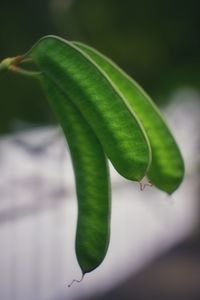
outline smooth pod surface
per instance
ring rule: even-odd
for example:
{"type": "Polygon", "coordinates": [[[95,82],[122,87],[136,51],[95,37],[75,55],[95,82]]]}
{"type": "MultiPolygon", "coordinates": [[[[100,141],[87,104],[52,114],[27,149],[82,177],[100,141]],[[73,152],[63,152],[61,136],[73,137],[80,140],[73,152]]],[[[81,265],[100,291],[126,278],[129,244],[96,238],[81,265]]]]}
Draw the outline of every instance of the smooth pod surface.
{"type": "Polygon", "coordinates": [[[76,189],[78,201],[78,217],[76,235],[76,255],[83,274],[92,271],[101,263],[105,256],[109,242],[110,230],[110,183],[109,172],[106,158],[102,147],[99,141],[93,131],[73,104],[48,78],[41,76],[41,82],[49,102],[53,110],[56,114],[58,120],[64,131],[69,147],[73,164],[76,182],[76,189]]]}
{"type": "Polygon", "coordinates": [[[157,107],[143,89],[130,77],[114,63],[109,59],[94,49],[81,43],[75,42],[74,44],[87,54],[109,77],[119,90],[129,106],[135,113],[141,122],[148,136],[152,151],[152,161],[149,169],[147,175],[150,180],[155,186],[171,194],[181,184],[184,174],[184,163],[178,147],[167,125],[157,107]]]}
{"type": "Polygon", "coordinates": [[[73,102],[92,128],[100,141],[106,154],[118,172],[123,176],[129,179],[138,181],[142,179],[146,173],[149,167],[151,159],[151,152],[148,139],[140,123],[134,113],[128,109],[121,96],[104,72],[85,54],[71,43],[54,36],[49,36],[40,40],[26,55],[31,57],[41,71],[73,102]]]}

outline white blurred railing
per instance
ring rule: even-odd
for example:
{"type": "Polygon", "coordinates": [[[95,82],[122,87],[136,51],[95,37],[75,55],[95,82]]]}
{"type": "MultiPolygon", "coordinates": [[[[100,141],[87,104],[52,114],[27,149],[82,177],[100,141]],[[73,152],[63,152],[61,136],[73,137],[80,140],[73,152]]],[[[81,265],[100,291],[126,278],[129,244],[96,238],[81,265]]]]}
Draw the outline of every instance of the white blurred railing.
{"type": "Polygon", "coordinates": [[[197,164],[199,136],[196,128],[199,128],[200,96],[193,91],[185,90],[175,93],[176,100],[165,109],[166,116],[182,150],[186,163],[187,175],[181,187],[173,196],[169,197],[153,188],[148,188],[141,193],[137,184],[124,180],[111,168],[113,189],[111,239],[110,245],[107,256],[101,266],[90,274],[86,275],[82,283],[73,286],[69,289],[66,285],[74,278],[80,279],[80,272],[74,252],[74,242],[77,208],[72,168],[65,141],[60,131],[55,128],[46,128],[19,133],[0,139],[0,269],[0,300],[41,300],[72,299],[81,299],[97,290],[108,289],[130,273],[137,270],[159,253],[171,246],[191,231],[195,224],[198,211],[198,198],[197,193],[199,177],[194,171],[197,164]]]}

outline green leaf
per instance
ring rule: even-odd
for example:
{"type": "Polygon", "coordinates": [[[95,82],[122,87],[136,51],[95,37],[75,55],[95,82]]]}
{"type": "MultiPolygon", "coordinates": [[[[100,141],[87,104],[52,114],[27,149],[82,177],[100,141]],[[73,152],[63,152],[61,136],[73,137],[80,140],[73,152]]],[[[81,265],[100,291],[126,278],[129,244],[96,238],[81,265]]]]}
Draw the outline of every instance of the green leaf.
{"type": "Polygon", "coordinates": [[[118,172],[126,178],[139,181],[145,176],[151,160],[151,153],[148,140],[144,131],[134,113],[129,110],[126,105],[124,100],[110,80],[91,59],[71,43],[54,36],[49,36],[41,39],[24,57],[31,57],[38,67],[39,70],[48,78],[71,100],[91,126],[101,143],[105,152],[118,172]]]}
{"type": "Polygon", "coordinates": [[[148,136],[152,151],[152,160],[151,165],[147,174],[151,182],[157,187],[171,194],[179,186],[183,179],[184,173],[184,163],[178,147],[174,139],[161,114],[156,106],[150,98],[138,84],[109,59],[94,49],[84,44],[75,42],[74,44],[87,54],[107,75],[115,85],[123,96],[130,110],[131,110],[136,114],[143,126],[148,136]]]}
{"type": "Polygon", "coordinates": [[[73,104],[46,76],[42,76],[41,82],[53,111],[55,112],[65,134],[70,150],[76,181],[76,188],[78,200],[78,217],[76,237],[76,255],[83,274],[91,271],[97,267],[102,261],[106,253],[109,242],[110,230],[110,183],[107,162],[103,149],[99,141],[93,131],[73,104]]]}

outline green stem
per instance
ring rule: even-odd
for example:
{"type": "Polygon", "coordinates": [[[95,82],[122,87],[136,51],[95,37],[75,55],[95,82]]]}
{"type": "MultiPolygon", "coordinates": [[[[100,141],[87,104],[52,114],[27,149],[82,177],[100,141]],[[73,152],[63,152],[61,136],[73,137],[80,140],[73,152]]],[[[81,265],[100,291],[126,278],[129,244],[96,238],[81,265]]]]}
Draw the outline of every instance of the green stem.
{"type": "Polygon", "coordinates": [[[7,58],[3,60],[0,64],[0,72],[6,70],[12,71],[12,72],[20,74],[26,76],[37,78],[39,78],[41,74],[41,72],[32,71],[23,69],[19,67],[18,66],[19,63],[24,62],[28,62],[32,60],[28,58],[24,59],[23,60],[23,56],[16,56],[18,57],[11,58],[7,58]]]}
{"type": "Polygon", "coordinates": [[[24,56],[16,56],[18,57],[8,58],[4,59],[0,64],[0,71],[10,69],[8,68],[12,65],[16,65],[20,63],[22,61],[23,57],[24,56]]]}
{"type": "Polygon", "coordinates": [[[7,69],[15,73],[26,76],[30,77],[39,78],[42,73],[41,72],[26,70],[19,67],[13,66],[12,65],[7,69]]]}

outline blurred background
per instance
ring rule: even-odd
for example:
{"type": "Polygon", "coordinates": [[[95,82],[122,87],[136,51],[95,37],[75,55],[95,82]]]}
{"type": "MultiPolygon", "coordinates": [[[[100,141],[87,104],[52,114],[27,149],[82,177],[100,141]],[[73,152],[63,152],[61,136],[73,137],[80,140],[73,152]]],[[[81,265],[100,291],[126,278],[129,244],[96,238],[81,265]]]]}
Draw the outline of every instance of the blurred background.
{"type": "Polygon", "coordinates": [[[200,299],[200,205],[199,193],[200,159],[199,153],[200,143],[200,58],[200,2],[195,0],[152,1],[116,0],[9,0],[0,2],[0,60],[6,57],[25,53],[40,37],[53,33],[69,40],[79,40],[96,48],[114,60],[136,80],[151,96],[163,112],[179,144],[186,163],[186,176],[182,186],[171,198],[151,187],[140,193],[137,184],[125,181],[111,168],[113,188],[112,223],[111,241],[107,256],[102,265],[92,273],[87,275],[81,284],[74,284],[69,290],[66,285],[74,278],[80,279],[80,273],[74,253],[74,240],[77,210],[72,167],[64,138],[37,82],[9,73],[0,73],[1,108],[0,113],[0,280],[0,300],[36,299],[41,300],[88,299],[200,299]]]}

